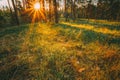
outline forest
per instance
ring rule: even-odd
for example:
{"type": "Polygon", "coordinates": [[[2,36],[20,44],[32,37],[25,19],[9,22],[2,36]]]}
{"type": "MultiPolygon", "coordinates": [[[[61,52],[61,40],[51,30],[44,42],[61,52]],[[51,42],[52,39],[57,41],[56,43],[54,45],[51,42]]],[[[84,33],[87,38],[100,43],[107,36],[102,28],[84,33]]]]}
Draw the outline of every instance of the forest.
{"type": "Polygon", "coordinates": [[[120,0],[0,0],[0,80],[120,80],[120,22],[120,0]]]}

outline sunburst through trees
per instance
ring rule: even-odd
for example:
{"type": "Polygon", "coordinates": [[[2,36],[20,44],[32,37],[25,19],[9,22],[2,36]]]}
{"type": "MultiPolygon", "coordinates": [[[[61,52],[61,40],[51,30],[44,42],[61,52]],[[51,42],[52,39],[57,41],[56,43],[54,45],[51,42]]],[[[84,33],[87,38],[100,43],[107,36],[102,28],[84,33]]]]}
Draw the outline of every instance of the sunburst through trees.
{"type": "Polygon", "coordinates": [[[33,23],[37,21],[44,20],[45,18],[44,12],[42,10],[41,6],[42,4],[38,1],[39,2],[34,1],[33,2],[29,2],[28,8],[26,9],[24,13],[27,13],[29,17],[30,16],[32,18],[31,22],[33,23]]]}

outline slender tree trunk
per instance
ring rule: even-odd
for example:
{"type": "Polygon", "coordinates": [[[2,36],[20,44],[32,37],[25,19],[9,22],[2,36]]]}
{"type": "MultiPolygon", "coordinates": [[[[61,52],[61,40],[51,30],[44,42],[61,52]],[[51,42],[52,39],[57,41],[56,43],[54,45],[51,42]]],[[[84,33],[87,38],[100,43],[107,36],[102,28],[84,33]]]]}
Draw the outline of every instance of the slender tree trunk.
{"type": "Polygon", "coordinates": [[[19,25],[19,21],[17,11],[14,0],[12,0],[12,4],[15,12],[15,17],[17,25],[19,25]]]}
{"type": "Polygon", "coordinates": [[[75,10],[76,12],[75,7],[75,0],[73,2],[73,10],[72,8],[73,12],[73,20],[75,23],[75,12],[76,14],[75,10]]]}
{"type": "Polygon", "coordinates": [[[66,1],[67,0],[64,0],[64,11],[65,17],[65,21],[67,21],[67,15],[68,17],[67,12],[66,1]]]}
{"type": "Polygon", "coordinates": [[[12,17],[13,14],[12,9],[11,9],[9,0],[7,0],[9,8],[11,15],[12,17]]]}
{"type": "Polygon", "coordinates": [[[10,12],[11,16],[11,20],[14,20],[13,15],[13,14],[10,4],[9,0],[7,0],[10,12]]]}
{"type": "Polygon", "coordinates": [[[26,4],[25,6],[26,2],[25,0],[22,0],[23,6],[24,11],[26,8],[26,4]]]}
{"type": "Polygon", "coordinates": [[[87,16],[89,22],[90,16],[90,9],[92,0],[89,0],[88,3],[88,7],[87,16]]]}
{"type": "Polygon", "coordinates": [[[52,9],[51,4],[52,6],[51,0],[49,0],[49,22],[51,22],[51,11],[52,9]]]}
{"type": "Polygon", "coordinates": [[[71,19],[73,19],[73,0],[70,0],[71,6],[71,19]]]}
{"type": "Polygon", "coordinates": [[[57,5],[57,1],[55,0],[53,0],[54,10],[55,22],[56,23],[58,23],[58,16],[57,5]]]}
{"type": "Polygon", "coordinates": [[[45,8],[44,0],[41,0],[41,8],[43,15],[43,17],[42,17],[45,22],[46,22],[46,19],[45,8]]]}

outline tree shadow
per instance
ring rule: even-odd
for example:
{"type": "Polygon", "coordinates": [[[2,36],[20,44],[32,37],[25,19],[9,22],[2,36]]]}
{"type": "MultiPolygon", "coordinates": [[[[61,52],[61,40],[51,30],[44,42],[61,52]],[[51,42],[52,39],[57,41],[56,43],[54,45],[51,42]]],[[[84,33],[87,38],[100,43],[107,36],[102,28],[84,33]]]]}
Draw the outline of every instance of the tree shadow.
{"type": "Polygon", "coordinates": [[[26,78],[27,77],[28,77],[29,72],[27,71],[28,67],[28,64],[22,63],[18,65],[14,65],[12,64],[13,65],[8,68],[4,70],[0,70],[0,79],[3,80],[14,80],[16,77],[17,79],[16,80],[25,80],[26,78]]]}
{"type": "MultiPolygon", "coordinates": [[[[119,64],[119,59],[120,57],[118,53],[117,52],[113,54],[111,54],[109,53],[104,56],[102,59],[97,61],[97,66],[98,64],[100,68],[105,70],[107,72],[105,73],[109,75],[107,75],[110,79],[111,80],[116,80],[120,78],[119,73],[120,75],[119,69],[120,67],[118,66],[119,64]],[[109,54],[110,56],[107,55],[109,54]]],[[[119,52],[119,51],[118,50],[118,52],[119,52]]]]}
{"type": "Polygon", "coordinates": [[[2,37],[9,34],[14,34],[18,35],[20,32],[24,31],[29,28],[27,25],[22,25],[24,26],[17,26],[12,28],[8,28],[4,30],[0,31],[0,37],[2,37]]]}
{"type": "MultiPolygon", "coordinates": [[[[103,43],[112,44],[120,44],[120,37],[118,36],[114,36],[110,34],[105,34],[100,32],[96,32],[92,30],[90,30],[83,28],[78,28],[74,26],[69,25],[60,23],[61,24],[55,25],[53,26],[58,27],[60,27],[65,29],[69,29],[71,31],[75,30],[76,34],[78,33],[79,35],[80,30],[81,32],[81,33],[79,37],[78,38],[78,39],[83,41],[84,44],[85,42],[85,44],[97,41],[100,41],[98,42],[105,44],[103,43]]],[[[77,35],[73,35],[76,36],[77,36],[77,35]]]]}
{"type": "Polygon", "coordinates": [[[29,76],[29,70],[28,72],[29,67],[29,63],[18,58],[18,56],[10,53],[9,51],[5,50],[1,52],[0,55],[0,62],[1,60],[0,65],[0,80],[24,80],[28,78],[29,76]]]}
{"type": "Polygon", "coordinates": [[[86,24],[94,26],[96,28],[106,28],[110,30],[120,30],[120,25],[112,25],[103,23],[93,22],[85,20],[77,20],[77,21],[73,23],[78,24],[86,24]]]}

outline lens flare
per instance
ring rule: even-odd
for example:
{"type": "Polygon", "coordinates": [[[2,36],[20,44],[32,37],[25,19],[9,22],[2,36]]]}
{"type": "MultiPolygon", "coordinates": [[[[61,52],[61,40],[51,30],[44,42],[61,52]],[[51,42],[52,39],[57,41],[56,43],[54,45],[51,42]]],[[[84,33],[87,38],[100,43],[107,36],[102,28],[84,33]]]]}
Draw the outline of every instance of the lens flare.
{"type": "Polygon", "coordinates": [[[35,10],[39,10],[40,8],[40,3],[38,2],[34,4],[34,8],[35,10]]]}
{"type": "Polygon", "coordinates": [[[34,23],[38,21],[45,20],[46,22],[46,17],[44,13],[45,13],[41,7],[42,4],[38,3],[40,2],[31,1],[33,2],[29,2],[29,4],[25,10],[25,11],[21,13],[23,14],[27,14],[31,19],[31,23],[34,23]]]}

